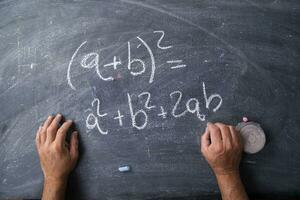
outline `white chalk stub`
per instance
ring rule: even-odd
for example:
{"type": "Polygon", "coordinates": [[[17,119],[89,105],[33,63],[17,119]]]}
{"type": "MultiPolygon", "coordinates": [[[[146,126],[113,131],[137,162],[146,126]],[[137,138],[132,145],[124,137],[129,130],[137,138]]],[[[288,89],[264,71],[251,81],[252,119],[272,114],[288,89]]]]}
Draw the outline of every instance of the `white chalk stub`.
{"type": "Polygon", "coordinates": [[[118,170],[121,172],[129,172],[131,169],[132,168],[128,165],[122,165],[124,166],[119,166],[118,170]]]}
{"type": "Polygon", "coordinates": [[[244,151],[247,153],[253,154],[258,152],[263,149],[264,146],[266,141],[265,135],[263,130],[259,124],[254,122],[240,122],[236,127],[236,128],[240,133],[242,137],[244,144],[244,151]]]}

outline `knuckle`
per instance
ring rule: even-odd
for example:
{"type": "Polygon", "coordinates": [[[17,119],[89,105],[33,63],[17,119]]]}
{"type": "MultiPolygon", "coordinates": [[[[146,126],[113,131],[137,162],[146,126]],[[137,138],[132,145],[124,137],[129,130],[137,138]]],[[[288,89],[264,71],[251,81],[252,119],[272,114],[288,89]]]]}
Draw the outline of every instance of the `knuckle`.
{"type": "Polygon", "coordinates": [[[54,146],[54,151],[56,152],[60,152],[61,150],[61,146],[56,144],[54,146]]]}
{"type": "Polygon", "coordinates": [[[64,131],[62,129],[58,129],[57,131],[57,135],[59,135],[64,131]]]}
{"type": "Polygon", "coordinates": [[[233,145],[233,149],[237,151],[240,151],[242,149],[242,145],[238,143],[236,143],[233,145]]]}
{"type": "Polygon", "coordinates": [[[214,151],[217,153],[222,153],[223,151],[223,147],[220,145],[215,145],[214,147],[214,151]]]}
{"type": "Polygon", "coordinates": [[[223,128],[224,127],[226,126],[222,123],[218,122],[217,121],[216,125],[223,128]]]}
{"type": "Polygon", "coordinates": [[[215,126],[212,126],[210,130],[213,132],[218,132],[219,130],[219,128],[215,126]]]}
{"type": "Polygon", "coordinates": [[[47,128],[47,132],[54,132],[55,128],[54,130],[54,126],[50,125],[52,126],[50,126],[47,128]]]}

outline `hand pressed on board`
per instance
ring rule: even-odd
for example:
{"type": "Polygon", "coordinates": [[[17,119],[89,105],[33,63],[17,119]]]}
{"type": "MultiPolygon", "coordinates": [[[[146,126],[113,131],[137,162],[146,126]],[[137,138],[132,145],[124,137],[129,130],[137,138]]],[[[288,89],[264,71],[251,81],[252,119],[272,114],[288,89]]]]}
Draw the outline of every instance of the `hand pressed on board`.
{"type": "Polygon", "coordinates": [[[248,197],[240,178],[239,171],[239,165],[241,158],[243,147],[242,141],[240,136],[233,126],[226,125],[221,123],[208,123],[206,129],[201,138],[201,151],[206,160],[212,169],[217,179],[218,184],[220,189],[223,200],[248,200],[248,197]]]}
{"type": "Polygon", "coordinates": [[[224,174],[235,173],[239,171],[239,165],[241,158],[243,146],[240,136],[233,126],[229,126],[221,123],[208,123],[205,132],[202,136],[201,141],[201,151],[207,161],[216,175],[220,175],[224,174]]]}
{"type": "Polygon", "coordinates": [[[63,199],[68,177],[70,173],[74,168],[77,162],[78,156],[78,134],[75,130],[72,134],[69,146],[66,141],[66,137],[68,129],[73,125],[71,120],[64,122],[61,126],[59,125],[62,117],[59,113],[55,117],[51,116],[44,122],[43,126],[38,129],[36,136],[36,145],[38,152],[40,160],[41,166],[44,176],[44,184],[43,199],[63,199]]]}

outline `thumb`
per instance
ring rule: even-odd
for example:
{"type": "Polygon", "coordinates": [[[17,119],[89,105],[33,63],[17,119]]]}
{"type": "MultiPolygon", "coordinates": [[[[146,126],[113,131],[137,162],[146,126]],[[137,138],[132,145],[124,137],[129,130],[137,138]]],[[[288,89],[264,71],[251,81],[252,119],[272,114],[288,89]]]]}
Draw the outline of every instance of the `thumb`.
{"type": "Polygon", "coordinates": [[[201,149],[202,151],[207,148],[210,144],[210,136],[208,128],[207,127],[205,131],[201,137],[201,149]]]}
{"type": "Polygon", "coordinates": [[[72,133],[70,144],[70,155],[72,160],[76,163],[78,158],[78,132],[76,131],[72,133]]]}

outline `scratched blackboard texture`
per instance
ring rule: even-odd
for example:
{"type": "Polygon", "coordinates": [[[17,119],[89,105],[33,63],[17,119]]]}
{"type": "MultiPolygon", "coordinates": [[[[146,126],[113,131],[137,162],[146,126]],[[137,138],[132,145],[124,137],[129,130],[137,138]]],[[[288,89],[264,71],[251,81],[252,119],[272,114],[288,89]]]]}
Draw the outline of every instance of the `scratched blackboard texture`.
{"type": "MultiPolygon", "coordinates": [[[[241,173],[248,193],[254,196],[266,196],[274,198],[299,197],[300,193],[300,60],[300,2],[296,0],[237,0],[215,1],[205,0],[165,1],[159,0],[137,1],[132,0],[110,1],[90,1],[0,0],[0,193],[0,198],[40,198],[43,178],[34,144],[35,131],[48,115],[59,112],[75,121],[80,133],[80,161],[69,182],[68,196],[72,199],[132,199],[177,198],[217,197],[219,192],[214,176],[198,150],[198,134],[203,131],[207,120],[237,124],[244,114],[262,124],[267,136],[267,144],[261,152],[255,155],[244,155],[241,165],[241,173]],[[151,93],[151,105],[164,105],[169,114],[165,120],[154,112],[147,111],[149,120],[147,125],[142,131],[132,127],[126,93],[131,95],[135,110],[142,108],[137,99],[137,95],[146,91],[151,93]],[[180,118],[174,118],[170,114],[175,99],[171,100],[169,94],[176,90],[183,92],[182,103],[192,97],[199,99],[201,109],[206,115],[206,121],[201,121],[190,113],[180,118]],[[101,121],[101,128],[109,130],[107,135],[100,134],[96,129],[90,130],[86,127],[86,119],[94,97],[101,99],[101,112],[107,112],[108,116],[101,121]],[[102,81],[94,69],[80,67],[80,59],[89,52],[98,52],[100,71],[103,76],[119,77],[112,81],[102,81]],[[146,68],[145,73],[133,77],[127,69],[128,41],[132,44],[132,57],[144,60],[146,68]],[[223,102],[219,110],[214,112],[205,108],[202,87],[204,81],[208,95],[216,93],[222,96],[223,102]],[[151,60],[145,47],[137,48],[138,42],[137,35],[151,47],[156,63],[156,70],[153,82],[149,83],[151,60]],[[75,50],[86,41],[74,59],[70,71],[70,80],[76,90],[72,89],[67,80],[68,67],[75,50]],[[174,47],[164,50],[155,47],[160,35],[152,32],[158,30],[166,32],[161,45],[174,47]],[[182,59],[186,67],[172,70],[166,60],[182,59]],[[122,60],[122,65],[118,65],[116,71],[111,67],[103,68],[104,64],[112,62],[114,56],[122,60]],[[133,168],[130,173],[118,173],[118,166],[122,164],[129,164],[133,168]],[[123,127],[113,117],[119,109],[124,116],[123,127]]],[[[178,112],[185,107],[181,103],[178,112]]],[[[139,70],[137,65],[133,70],[139,70]]]]}

